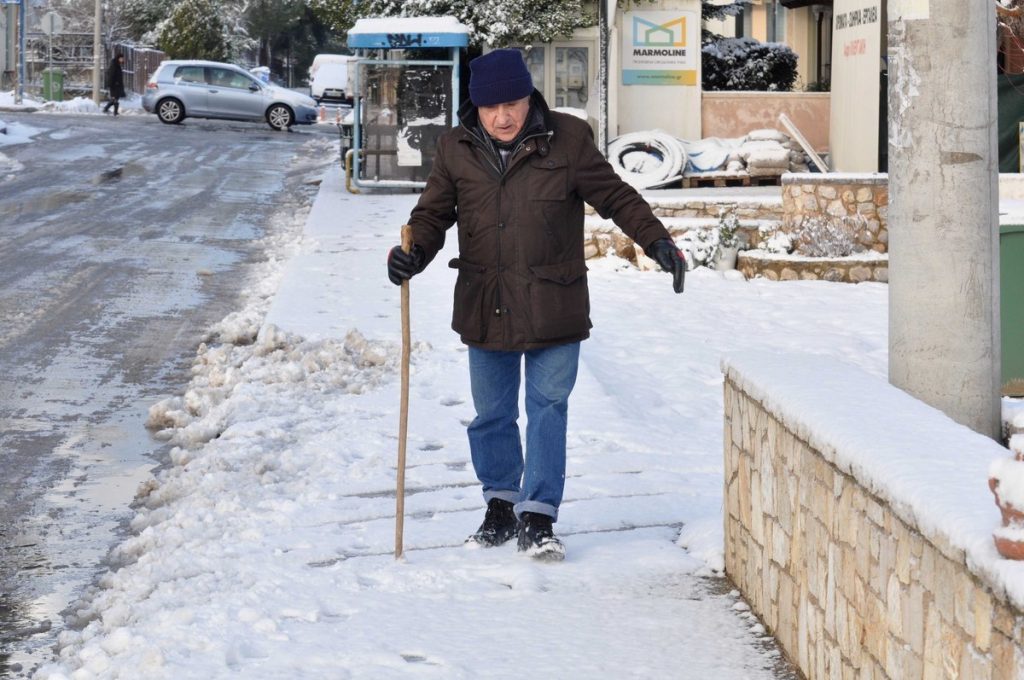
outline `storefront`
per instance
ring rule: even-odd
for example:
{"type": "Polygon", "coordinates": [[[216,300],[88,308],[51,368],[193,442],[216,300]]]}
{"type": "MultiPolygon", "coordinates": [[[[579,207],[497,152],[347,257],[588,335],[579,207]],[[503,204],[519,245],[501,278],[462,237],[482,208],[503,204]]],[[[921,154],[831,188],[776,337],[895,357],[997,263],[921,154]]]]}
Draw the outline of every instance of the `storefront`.
{"type": "MultiPolygon", "coordinates": [[[[699,0],[675,0],[634,6],[628,11],[615,10],[611,17],[608,43],[608,130],[612,137],[632,131],[659,129],[682,138],[697,139],[701,133],[700,43],[701,17],[699,0]]],[[[526,46],[514,45],[523,52],[537,88],[553,108],[575,109],[584,113],[596,129],[601,120],[600,34],[597,26],[576,30],[570,39],[526,46]]]]}

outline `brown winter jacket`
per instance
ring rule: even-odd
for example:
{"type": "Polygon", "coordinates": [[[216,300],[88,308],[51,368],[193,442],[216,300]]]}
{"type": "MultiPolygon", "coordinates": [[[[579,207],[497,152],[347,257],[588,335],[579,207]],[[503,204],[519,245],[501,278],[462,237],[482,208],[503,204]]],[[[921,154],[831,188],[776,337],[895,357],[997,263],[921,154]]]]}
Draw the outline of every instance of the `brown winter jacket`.
{"type": "Polygon", "coordinates": [[[617,175],[595,146],[589,124],[571,115],[550,111],[539,92],[535,91],[526,134],[508,159],[504,173],[496,151],[478,125],[477,110],[469,103],[460,110],[460,125],[439,138],[433,166],[424,191],[410,217],[414,243],[423,249],[428,264],[444,245],[446,229],[458,221],[459,256],[448,263],[458,271],[451,325],[464,343],[485,349],[522,351],[582,340],[590,335],[589,300],[584,253],[584,201],[593,206],[602,217],[611,218],[629,236],[644,247],[669,234],[640,195],[617,175]]]}

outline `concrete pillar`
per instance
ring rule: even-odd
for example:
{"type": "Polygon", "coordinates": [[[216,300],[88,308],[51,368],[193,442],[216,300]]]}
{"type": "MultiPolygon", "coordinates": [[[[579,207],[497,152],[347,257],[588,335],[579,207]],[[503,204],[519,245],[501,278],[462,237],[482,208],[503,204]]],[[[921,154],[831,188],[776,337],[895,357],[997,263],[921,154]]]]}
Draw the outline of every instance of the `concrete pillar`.
{"type": "Polygon", "coordinates": [[[985,435],[1000,437],[1000,370],[997,117],[995,79],[996,39],[995,8],[991,0],[893,0],[888,3],[890,204],[889,209],[889,375],[891,383],[948,414],[951,418],[985,435]]]}

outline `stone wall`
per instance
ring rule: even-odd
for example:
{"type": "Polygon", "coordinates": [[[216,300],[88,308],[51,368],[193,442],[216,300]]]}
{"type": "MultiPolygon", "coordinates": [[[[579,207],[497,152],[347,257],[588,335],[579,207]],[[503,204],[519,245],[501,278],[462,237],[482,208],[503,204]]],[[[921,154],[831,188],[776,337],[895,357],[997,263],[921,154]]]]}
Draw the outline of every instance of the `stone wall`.
{"type": "MultiPolygon", "coordinates": [[[[976,574],[978,560],[931,530],[928,538],[904,508],[882,498],[861,480],[857,465],[837,465],[835,452],[823,453],[778,405],[786,402],[786,395],[774,394],[770,398],[746,387],[744,377],[735,367],[725,366],[725,536],[726,570],[755,612],[808,679],[951,678],[1006,680],[1024,677],[1024,616],[991,581],[976,574]]],[[[802,418],[814,420],[813,407],[800,404],[802,418]]],[[[848,414],[867,426],[871,413],[848,414]]]]}
{"type": "MultiPolygon", "coordinates": [[[[701,197],[698,190],[688,190],[694,192],[695,196],[690,198],[680,195],[643,194],[654,214],[660,218],[679,218],[718,219],[722,212],[733,212],[740,220],[761,220],[782,222],[785,212],[782,201],[776,196],[751,199],[728,197],[714,198],[708,195],[701,197]]],[[[585,216],[589,219],[597,217],[596,212],[588,203],[585,207],[585,216]]]]}
{"type": "Polygon", "coordinates": [[[866,248],[881,253],[887,253],[888,235],[888,177],[884,174],[801,173],[783,175],[782,180],[784,214],[782,225],[784,231],[794,233],[804,220],[817,218],[824,220],[844,220],[857,230],[856,240],[866,248]]]}
{"type": "MultiPolygon", "coordinates": [[[[692,191],[689,198],[683,193],[649,193],[644,195],[655,215],[660,217],[674,239],[693,229],[706,229],[714,227],[723,211],[734,213],[739,219],[740,231],[749,247],[755,247],[760,239],[759,228],[765,225],[780,225],[784,216],[783,203],[778,195],[766,195],[750,198],[724,195],[717,197],[706,193],[702,194],[698,191],[692,191]]],[[[635,260],[635,251],[633,241],[623,234],[612,221],[600,218],[591,206],[585,205],[585,258],[599,257],[612,253],[629,260],[635,260]]]]}
{"type": "Polygon", "coordinates": [[[736,267],[748,280],[758,276],[775,281],[808,280],[821,280],[850,283],[875,282],[888,282],[888,256],[873,253],[874,257],[856,256],[845,258],[809,258],[791,255],[771,254],[761,250],[746,250],[739,253],[736,267]]]}

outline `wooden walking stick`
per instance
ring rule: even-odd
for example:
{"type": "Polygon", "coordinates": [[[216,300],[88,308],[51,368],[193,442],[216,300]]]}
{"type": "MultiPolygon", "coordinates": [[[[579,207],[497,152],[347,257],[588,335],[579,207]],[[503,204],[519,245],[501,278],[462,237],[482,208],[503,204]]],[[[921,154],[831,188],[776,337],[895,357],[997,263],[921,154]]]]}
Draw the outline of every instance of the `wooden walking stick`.
{"type": "MultiPolygon", "coordinates": [[[[402,336],[400,416],[397,473],[396,508],[395,558],[399,559],[403,552],[404,508],[406,449],[408,422],[410,350],[411,345],[410,322],[410,302],[409,279],[401,283],[401,314],[402,336]]],[[[401,247],[406,254],[412,251],[412,228],[407,224],[401,227],[401,247]]]]}

